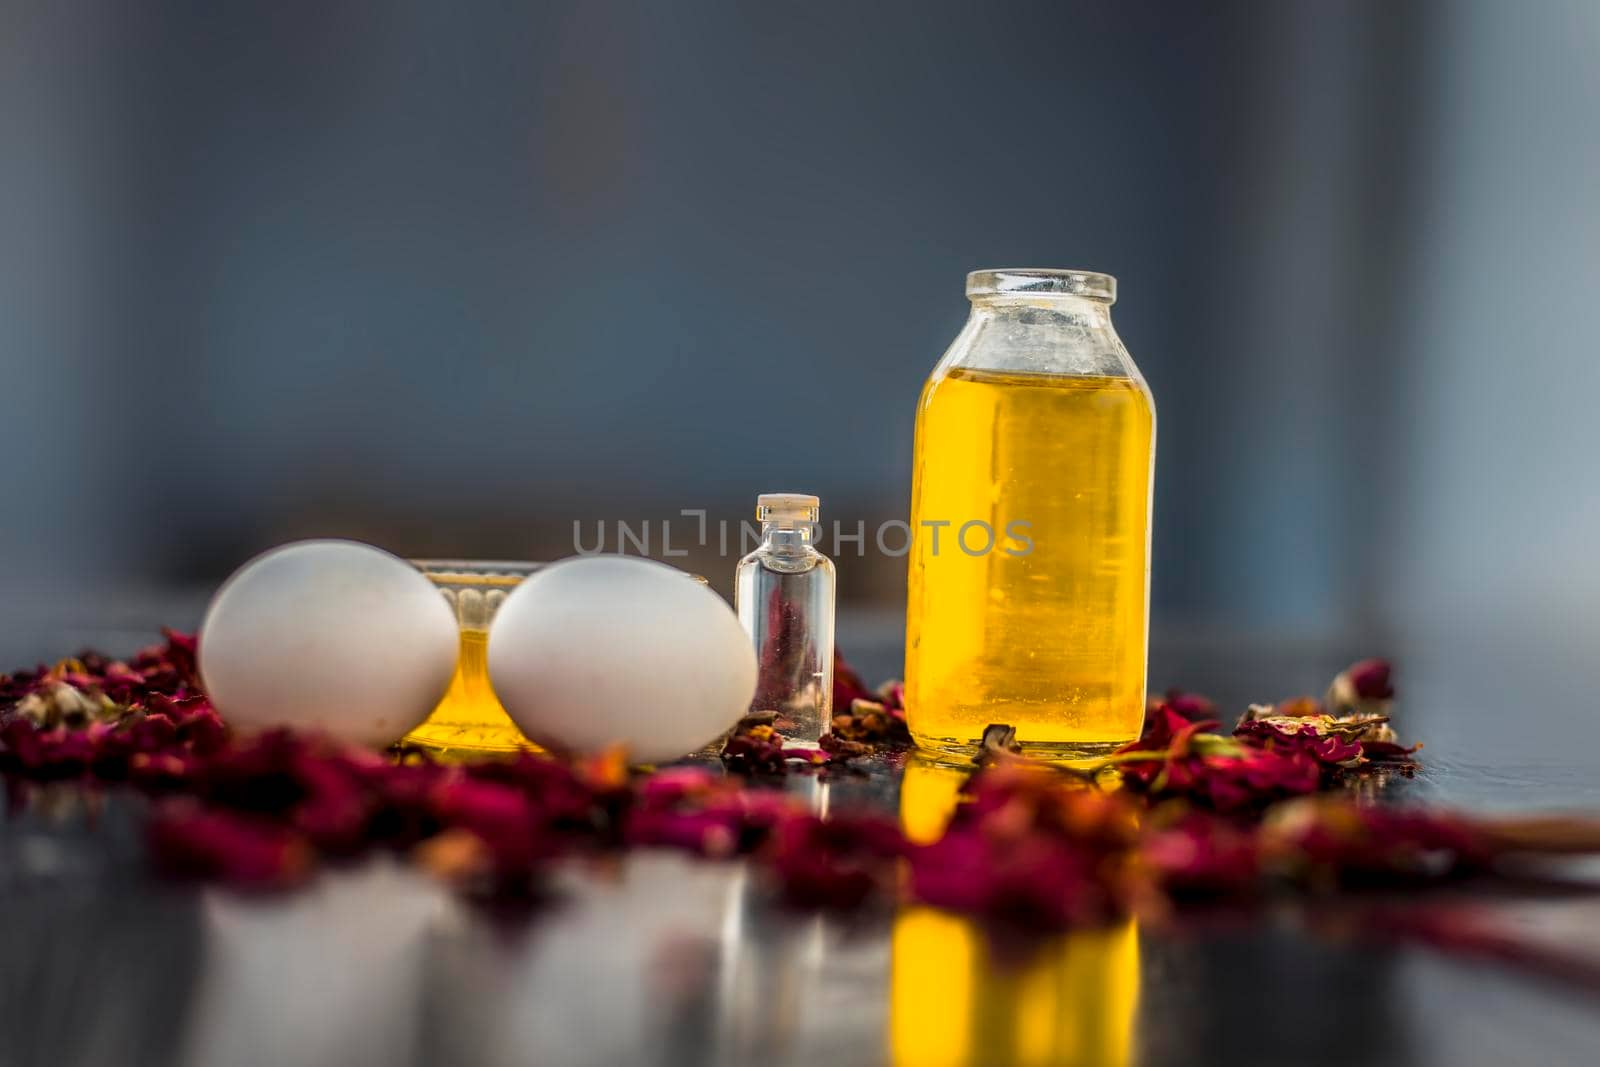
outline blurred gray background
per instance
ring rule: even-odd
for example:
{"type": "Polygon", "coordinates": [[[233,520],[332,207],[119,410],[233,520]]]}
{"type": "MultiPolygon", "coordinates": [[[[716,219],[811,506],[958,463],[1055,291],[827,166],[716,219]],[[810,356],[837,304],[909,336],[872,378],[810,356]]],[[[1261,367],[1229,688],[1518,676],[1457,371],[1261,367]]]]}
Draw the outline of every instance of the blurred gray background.
{"type": "MultiPolygon", "coordinates": [[[[177,623],[219,578],[260,548],[298,535],[356,535],[405,554],[549,558],[571,552],[573,520],[663,520],[688,507],[738,521],[763,489],[818,492],[828,519],[873,523],[907,513],[913,407],[921,382],[964,319],[963,273],[979,266],[1073,266],[1119,277],[1118,327],[1153,387],[1160,413],[1154,600],[1157,633],[1268,633],[1280,640],[1444,640],[1586,659],[1599,587],[1595,336],[1600,329],[1600,5],[1587,0],[1425,2],[846,4],[0,2],[0,441],[7,507],[0,540],[6,654],[48,656],[61,627],[145,625],[170,603],[177,623]]],[[[842,559],[841,595],[853,609],[893,619],[903,596],[903,560],[842,559]]],[[[733,562],[700,553],[688,561],[725,589],[733,562]]]]}

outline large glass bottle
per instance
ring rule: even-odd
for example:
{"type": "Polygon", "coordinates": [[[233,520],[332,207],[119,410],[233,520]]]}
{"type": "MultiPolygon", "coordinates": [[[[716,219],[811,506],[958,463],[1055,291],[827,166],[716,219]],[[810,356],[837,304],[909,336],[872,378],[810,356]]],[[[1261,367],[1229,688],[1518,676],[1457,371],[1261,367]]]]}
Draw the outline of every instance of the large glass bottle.
{"type": "Polygon", "coordinates": [[[918,407],[914,463],[905,681],[908,725],[922,747],[962,752],[973,750],[990,724],[1012,725],[1024,750],[1066,759],[1100,755],[1139,735],[1144,711],[1147,649],[1150,514],[1156,418],[1151,393],[1111,324],[1116,281],[1107,275],[1077,270],[982,270],[968,275],[969,321],[926,382],[918,407]]]}

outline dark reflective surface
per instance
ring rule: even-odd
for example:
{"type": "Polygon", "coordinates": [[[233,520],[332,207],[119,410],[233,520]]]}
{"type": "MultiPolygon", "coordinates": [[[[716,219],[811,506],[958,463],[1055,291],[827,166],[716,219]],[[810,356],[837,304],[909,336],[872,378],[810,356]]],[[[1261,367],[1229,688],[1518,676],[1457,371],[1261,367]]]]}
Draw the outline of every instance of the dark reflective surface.
{"type": "MultiPolygon", "coordinates": [[[[156,882],[146,874],[139,836],[142,801],[131,794],[56,787],[11,799],[0,832],[0,1065],[581,1064],[1349,1064],[1595,1063],[1600,1039],[1600,897],[1544,892],[1469,899],[1528,950],[1522,964],[1349,934],[1363,906],[1326,901],[1243,914],[1199,915],[1051,938],[994,938],[962,920],[927,909],[877,910],[847,917],[794,914],[775,906],[756,875],[740,862],[706,863],[655,851],[563,867],[553,879],[551,904],[531,914],[489,915],[387,858],[325,873],[306,891],[267,899],[156,882]]],[[[1471,703],[1518,691],[1510,678],[1472,680],[1466,659],[1431,674],[1422,654],[1407,673],[1404,732],[1428,739],[1426,771],[1393,787],[1395,799],[1501,807],[1600,806],[1584,715],[1562,721],[1563,744],[1538,744],[1512,721],[1471,703]]],[[[1274,649],[1247,643],[1158,647],[1158,674],[1213,691],[1228,704],[1312,689],[1356,649],[1274,649]]],[[[881,762],[829,781],[794,777],[782,784],[830,810],[869,804],[900,812],[911,835],[935,833],[960,776],[916,759],[881,762]]],[[[869,675],[891,672],[896,651],[889,643],[855,650],[869,675]]],[[[1427,898],[1436,909],[1463,905],[1460,893],[1427,898]]]]}

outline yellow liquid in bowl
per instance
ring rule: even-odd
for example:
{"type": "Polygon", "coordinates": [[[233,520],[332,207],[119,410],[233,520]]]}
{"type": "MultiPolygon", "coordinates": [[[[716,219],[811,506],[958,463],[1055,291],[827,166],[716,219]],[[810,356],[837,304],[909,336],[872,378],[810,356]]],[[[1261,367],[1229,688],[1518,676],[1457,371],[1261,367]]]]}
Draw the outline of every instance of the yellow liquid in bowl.
{"type": "Polygon", "coordinates": [[[915,450],[905,678],[908,725],[922,747],[962,751],[975,747],[988,724],[1010,724],[1025,748],[1066,758],[1099,755],[1139,735],[1144,707],[1147,644],[1149,507],[1154,436],[1154,407],[1142,383],[1122,378],[1003,373],[957,369],[927,385],[919,407],[915,450]],[[987,552],[983,527],[960,528],[977,520],[995,533],[987,552]]]}
{"type": "Polygon", "coordinates": [[[404,742],[450,753],[512,752],[519,750],[537,750],[537,746],[526,740],[494,694],[487,671],[487,630],[463,629],[457,666],[445,696],[426,722],[405,737],[404,742]]]}

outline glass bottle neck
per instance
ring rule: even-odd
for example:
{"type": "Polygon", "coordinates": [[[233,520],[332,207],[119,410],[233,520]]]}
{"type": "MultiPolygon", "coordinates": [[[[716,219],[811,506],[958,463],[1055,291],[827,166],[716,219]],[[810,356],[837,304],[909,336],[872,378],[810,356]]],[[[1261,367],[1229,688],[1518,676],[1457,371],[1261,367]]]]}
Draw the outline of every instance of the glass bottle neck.
{"type": "Polygon", "coordinates": [[[1066,327],[1080,329],[1111,330],[1111,304],[1107,300],[1066,294],[1019,294],[978,295],[971,298],[971,314],[974,320],[1004,321],[1026,326],[1066,327]]]}
{"type": "Polygon", "coordinates": [[[790,553],[803,552],[811,547],[816,531],[810,523],[786,521],[784,522],[767,522],[762,524],[762,546],[765,550],[790,553]]]}

